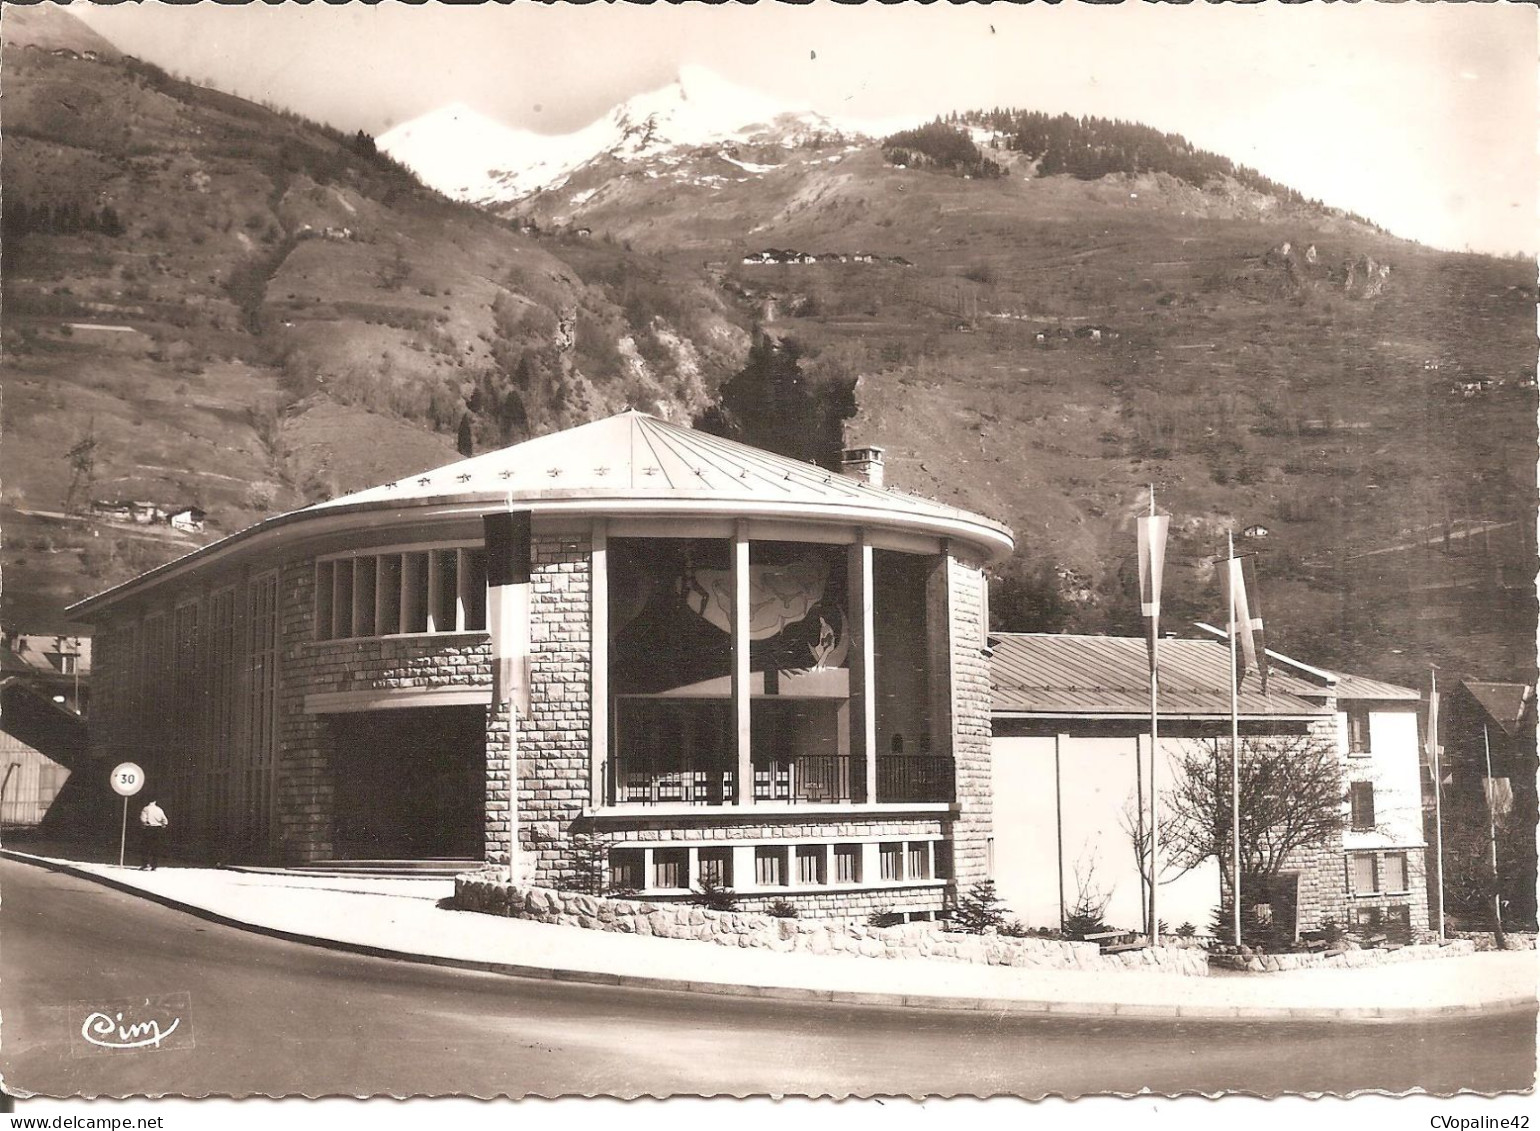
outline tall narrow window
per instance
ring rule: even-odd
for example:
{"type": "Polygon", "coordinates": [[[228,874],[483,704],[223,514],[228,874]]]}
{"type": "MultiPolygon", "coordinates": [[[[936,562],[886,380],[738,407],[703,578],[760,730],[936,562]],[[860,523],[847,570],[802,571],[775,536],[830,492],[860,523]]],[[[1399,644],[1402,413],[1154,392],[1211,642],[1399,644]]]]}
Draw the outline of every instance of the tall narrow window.
{"type": "Polygon", "coordinates": [[[1375,829],[1375,809],[1373,784],[1364,781],[1350,783],[1351,828],[1356,831],[1369,831],[1375,829]]]}
{"type": "Polygon", "coordinates": [[[1350,711],[1347,716],[1348,723],[1349,753],[1360,757],[1371,754],[1370,735],[1370,718],[1368,712],[1358,711],[1350,711]]]}
{"type": "Polygon", "coordinates": [[[821,845],[807,845],[796,848],[797,874],[798,883],[802,885],[822,885],[826,883],[825,847],[821,845]]]}
{"type": "Polygon", "coordinates": [[[899,881],[903,879],[903,851],[904,847],[902,843],[883,843],[879,849],[879,855],[881,879],[885,881],[899,881]]]}
{"type": "Polygon", "coordinates": [[[909,842],[907,849],[907,877],[912,880],[930,879],[930,849],[929,842],[909,842]]]}
{"type": "Polygon", "coordinates": [[[861,844],[840,844],[833,847],[834,879],[836,883],[845,884],[859,883],[862,879],[861,868],[861,844]]]}

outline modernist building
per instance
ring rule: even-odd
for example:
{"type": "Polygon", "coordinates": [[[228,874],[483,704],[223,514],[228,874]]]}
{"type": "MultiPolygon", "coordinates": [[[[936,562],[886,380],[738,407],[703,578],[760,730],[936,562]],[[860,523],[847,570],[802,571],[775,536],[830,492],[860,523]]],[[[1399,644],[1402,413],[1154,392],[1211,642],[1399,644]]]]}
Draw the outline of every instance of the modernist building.
{"type": "MultiPolygon", "coordinates": [[[[993,633],[990,659],[993,694],[994,869],[1003,900],[1030,926],[1056,926],[1083,894],[1106,899],[1107,922],[1137,930],[1143,921],[1139,870],[1133,848],[1138,796],[1150,783],[1148,663],[1144,639],[993,633]]],[[[1345,787],[1342,837],[1289,860],[1273,889],[1260,894],[1273,920],[1298,931],[1320,928],[1328,918],[1347,930],[1417,935],[1429,930],[1425,842],[1422,829],[1417,692],[1366,678],[1324,671],[1271,652],[1271,674],[1264,694],[1254,674],[1242,684],[1238,706],[1242,742],[1290,744],[1312,737],[1330,744],[1340,759],[1345,787]]],[[[1227,761],[1230,741],[1230,654],[1224,639],[1162,640],[1158,788],[1169,788],[1184,757],[1195,751],[1227,761]]],[[[1188,921],[1207,934],[1219,899],[1219,868],[1213,859],[1178,878],[1163,870],[1158,915],[1173,929],[1188,921]]]]}
{"type": "Polygon", "coordinates": [[[988,519],[872,484],[881,450],[851,452],[854,475],[842,475],[630,412],[269,519],[73,607],[97,632],[93,738],[99,757],[140,761],[188,852],[219,860],[443,859],[520,865],[529,881],[550,886],[589,885],[599,864],[607,887],[675,898],[713,882],[735,890],[748,908],[787,898],[808,914],[933,913],[986,871],[990,816],[985,564],[1011,552],[1010,531],[988,519]],[[493,620],[506,626],[517,711],[493,693],[493,620]]]}

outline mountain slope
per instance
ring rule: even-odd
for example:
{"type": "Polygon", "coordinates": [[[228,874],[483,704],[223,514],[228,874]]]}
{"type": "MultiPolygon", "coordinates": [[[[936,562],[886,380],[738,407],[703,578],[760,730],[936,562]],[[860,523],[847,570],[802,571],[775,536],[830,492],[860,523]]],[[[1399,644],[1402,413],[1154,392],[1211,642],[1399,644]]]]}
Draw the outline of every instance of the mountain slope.
{"type": "Polygon", "coordinates": [[[6,373],[3,520],[6,623],[54,631],[63,604],[277,510],[447,462],[463,420],[477,446],[499,444],[635,405],[684,419],[702,410],[748,349],[739,314],[700,270],[668,265],[599,241],[543,244],[497,220],[426,191],[363,136],[349,136],[173,78],[143,62],[28,47],[7,13],[5,53],[3,322],[0,337],[6,373]],[[201,536],[117,524],[89,514],[92,499],[198,506],[210,513],[201,536]]]}
{"type": "Polygon", "coordinates": [[[683,262],[712,261],[725,286],[758,311],[768,334],[795,343],[818,371],[859,379],[847,441],[888,446],[891,482],[1010,521],[1024,545],[995,611],[1015,609],[1010,627],[1132,630],[1132,520],[1152,481],[1177,520],[1171,571],[1173,621],[1218,617],[1211,563],[1230,529],[1267,528],[1249,548],[1261,552],[1273,640],[1319,660],[1415,682],[1428,658],[1474,674],[1524,673],[1534,667],[1534,264],[1428,250],[1248,177],[1213,173],[1198,183],[1172,173],[1042,176],[1037,160],[1005,146],[1008,137],[975,127],[968,132],[1005,175],[982,180],[894,164],[879,144],[852,139],[791,149],[696,148],[640,165],[599,159],[508,210],[546,228],[582,227],[683,262]]]}

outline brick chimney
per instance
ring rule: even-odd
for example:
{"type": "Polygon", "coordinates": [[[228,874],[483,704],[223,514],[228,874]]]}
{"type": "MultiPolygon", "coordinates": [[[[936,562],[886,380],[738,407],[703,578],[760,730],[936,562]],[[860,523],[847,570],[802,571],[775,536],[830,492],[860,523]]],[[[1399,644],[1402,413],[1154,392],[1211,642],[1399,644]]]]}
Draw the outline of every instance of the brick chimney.
{"type": "Polygon", "coordinates": [[[841,457],[841,469],[843,474],[876,487],[882,487],[884,483],[884,449],[876,446],[865,446],[843,450],[841,457]]]}

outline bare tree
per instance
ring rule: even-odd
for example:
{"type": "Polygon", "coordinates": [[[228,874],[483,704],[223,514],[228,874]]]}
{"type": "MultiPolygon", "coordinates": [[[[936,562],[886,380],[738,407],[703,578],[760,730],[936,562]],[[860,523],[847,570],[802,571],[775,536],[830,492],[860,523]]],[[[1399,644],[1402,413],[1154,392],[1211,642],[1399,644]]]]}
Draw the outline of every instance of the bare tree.
{"type": "MultiPolygon", "coordinates": [[[[1239,774],[1239,849],[1243,899],[1266,888],[1299,851],[1337,840],[1343,831],[1346,788],[1336,745],[1326,738],[1308,735],[1245,738],[1241,744],[1239,774]]],[[[1232,819],[1232,780],[1228,744],[1216,741],[1212,748],[1194,747],[1185,754],[1169,788],[1162,793],[1163,854],[1173,867],[1186,871],[1212,856],[1218,860],[1224,893],[1233,892],[1232,819]]]]}
{"type": "Polygon", "coordinates": [[[71,514],[75,511],[80,491],[84,486],[84,495],[88,497],[94,485],[98,442],[95,432],[93,415],[81,437],[65,454],[72,472],[65,503],[65,511],[71,514]]]}

